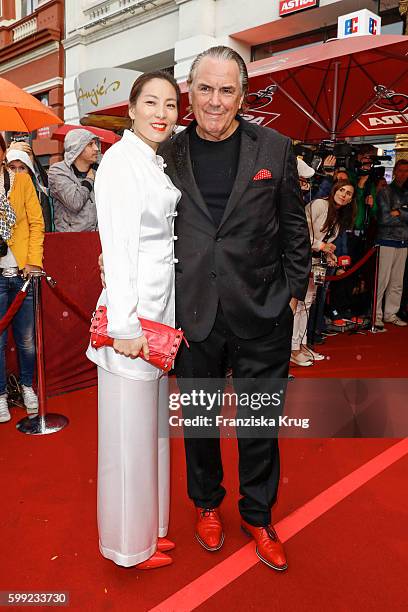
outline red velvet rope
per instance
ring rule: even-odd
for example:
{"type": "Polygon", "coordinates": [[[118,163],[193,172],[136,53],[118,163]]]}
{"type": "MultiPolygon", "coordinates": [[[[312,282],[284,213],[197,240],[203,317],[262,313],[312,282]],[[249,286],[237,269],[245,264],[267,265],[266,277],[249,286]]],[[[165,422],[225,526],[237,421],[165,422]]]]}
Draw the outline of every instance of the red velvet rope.
{"type": "Polygon", "coordinates": [[[0,321],[0,335],[8,327],[15,315],[19,309],[27,294],[25,291],[19,291],[16,296],[14,300],[10,306],[5,314],[0,321]]]}
{"type": "Polygon", "coordinates": [[[56,281],[50,277],[46,277],[47,282],[49,286],[53,289],[56,296],[72,310],[75,314],[86,322],[90,324],[91,318],[89,314],[88,314],[70,298],[67,295],[56,283],[56,281]]]}
{"type": "Polygon", "coordinates": [[[363,257],[352,267],[346,272],[340,275],[328,276],[324,277],[326,281],[338,281],[343,280],[356,272],[359,268],[363,266],[366,262],[376,251],[376,247],[371,247],[363,257]]]}

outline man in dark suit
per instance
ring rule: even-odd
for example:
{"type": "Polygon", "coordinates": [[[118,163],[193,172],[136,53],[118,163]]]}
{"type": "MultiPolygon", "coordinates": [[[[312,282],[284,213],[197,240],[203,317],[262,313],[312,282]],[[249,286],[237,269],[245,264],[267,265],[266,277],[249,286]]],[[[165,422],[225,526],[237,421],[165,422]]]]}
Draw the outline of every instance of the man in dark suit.
{"type": "MultiPolygon", "coordinates": [[[[179,386],[183,391],[192,389],[197,379],[207,379],[210,383],[196,383],[212,390],[211,382],[225,378],[226,358],[232,366],[234,385],[241,391],[274,391],[278,379],[287,380],[294,310],[298,299],[303,300],[306,292],[310,266],[310,244],[295,162],[289,139],[272,130],[248,123],[238,115],[244,104],[248,86],[248,75],[244,60],[228,47],[215,47],[200,54],[193,63],[188,81],[190,100],[195,119],[190,126],[162,148],[169,175],[182,192],[176,223],[176,318],[186,333],[191,349],[183,349],[176,363],[179,386]]],[[[260,559],[274,569],[284,570],[287,566],[284,550],[271,523],[271,508],[276,498],[279,479],[279,452],[277,438],[268,436],[250,437],[238,431],[240,491],[242,496],[239,503],[243,529],[255,539],[260,559]]],[[[225,494],[219,436],[199,437],[185,427],[188,492],[197,509],[196,537],[205,550],[216,551],[223,545],[224,535],[218,508],[225,494]]]]}

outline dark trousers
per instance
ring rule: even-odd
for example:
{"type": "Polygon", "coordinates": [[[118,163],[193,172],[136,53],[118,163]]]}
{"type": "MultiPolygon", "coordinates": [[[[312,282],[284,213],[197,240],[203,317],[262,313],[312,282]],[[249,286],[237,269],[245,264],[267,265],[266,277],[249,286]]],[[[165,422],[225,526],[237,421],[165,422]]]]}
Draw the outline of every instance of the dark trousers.
{"type": "MultiPolygon", "coordinates": [[[[259,338],[246,340],[237,337],[230,328],[220,307],[213,328],[208,337],[203,342],[190,342],[190,349],[183,347],[177,359],[175,368],[181,393],[190,391],[195,386],[194,379],[205,379],[196,385],[214,391],[223,389],[227,362],[232,367],[235,392],[242,393],[265,392],[271,394],[286,384],[288,373],[293,323],[293,315],[289,305],[283,313],[277,326],[268,334],[259,338]]],[[[271,519],[271,507],[276,499],[279,481],[279,451],[276,428],[275,436],[249,437],[247,431],[243,433],[237,430],[239,457],[240,500],[239,509],[242,516],[247,522],[256,526],[267,526],[271,519]]],[[[223,476],[219,430],[211,437],[192,437],[193,433],[185,428],[185,446],[187,469],[188,494],[197,507],[214,508],[219,506],[225,494],[222,484],[223,476]]],[[[282,403],[274,417],[283,410],[283,397],[282,403]]],[[[191,412],[183,410],[185,416],[191,416],[191,412]]]]}

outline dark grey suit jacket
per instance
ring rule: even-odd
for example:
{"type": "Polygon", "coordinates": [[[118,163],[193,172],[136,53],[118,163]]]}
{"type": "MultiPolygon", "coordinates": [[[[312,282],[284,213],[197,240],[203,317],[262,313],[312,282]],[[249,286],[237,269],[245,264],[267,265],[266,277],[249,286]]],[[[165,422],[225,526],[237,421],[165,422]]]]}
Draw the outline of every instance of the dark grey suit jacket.
{"type": "Polygon", "coordinates": [[[216,227],[194,179],[189,150],[189,132],[197,126],[195,122],[160,149],[167,165],[166,171],[183,194],[178,206],[176,253],[179,262],[176,266],[176,318],[190,340],[201,341],[207,337],[214,323],[219,300],[230,327],[238,337],[249,339],[269,333],[276,324],[291,298],[304,299],[308,283],[311,257],[309,236],[303,203],[300,194],[297,170],[289,139],[273,130],[251,124],[239,118],[242,132],[239,164],[236,179],[220,225],[216,227]],[[254,176],[262,169],[270,170],[272,178],[253,181],[254,176]]]}

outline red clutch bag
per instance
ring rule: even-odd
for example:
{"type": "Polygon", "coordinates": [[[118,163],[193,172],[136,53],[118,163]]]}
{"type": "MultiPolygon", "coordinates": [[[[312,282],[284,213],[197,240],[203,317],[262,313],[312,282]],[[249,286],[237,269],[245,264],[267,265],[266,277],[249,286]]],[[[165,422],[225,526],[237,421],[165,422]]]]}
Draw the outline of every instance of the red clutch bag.
{"type": "MultiPolygon", "coordinates": [[[[171,369],[182,340],[188,345],[183,331],[161,323],[141,318],[139,318],[143,332],[147,340],[149,348],[149,358],[148,362],[166,372],[171,369]]],[[[97,309],[92,317],[90,330],[91,338],[91,346],[96,349],[106,346],[113,346],[114,339],[108,336],[107,331],[107,325],[108,323],[106,306],[101,305],[97,309]]],[[[143,359],[142,353],[140,356],[143,359]]]]}

